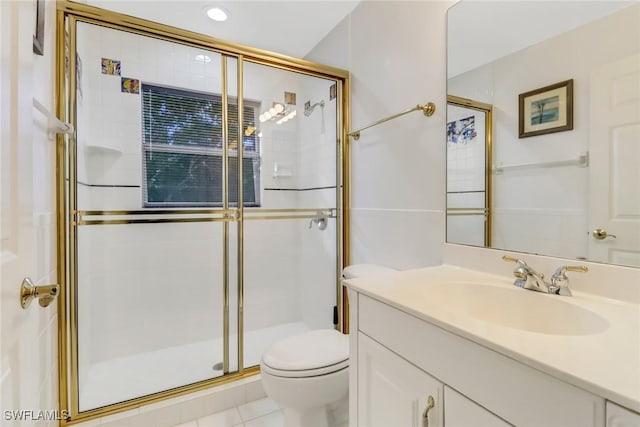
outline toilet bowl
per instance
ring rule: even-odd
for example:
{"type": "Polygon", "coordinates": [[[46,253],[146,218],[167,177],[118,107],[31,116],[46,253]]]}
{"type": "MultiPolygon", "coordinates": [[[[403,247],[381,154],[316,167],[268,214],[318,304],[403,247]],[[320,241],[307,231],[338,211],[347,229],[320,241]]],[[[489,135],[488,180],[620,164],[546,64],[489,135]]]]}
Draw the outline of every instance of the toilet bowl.
{"type": "Polygon", "coordinates": [[[285,419],[285,427],[327,427],[331,425],[331,415],[328,406],[347,399],[348,389],[349,337],[333,329],[324,329],[311,331],[288,337],[275,343],[264,353],[260,364],[263,384],[266,394],[283,408],[285,419]]]}
{"type": "MultiPolygon", "coordinates": [[[[283,408],[285,420],[284,427],[334,427],[339,420],[334,420],[334,414],[341,411],[335,408],[346,408],[348,404],[348,387],[349,343],[348,336],[333,329],[322,329],[305,332],[285,338],[273,344],[263,353],[260,365],[263,385],[266,394],[283,408]]],[[[389,273],[396,270],[369,264],[349,266],[342,272],[345,278],[363,277],[369,275],[389,273]]]]}

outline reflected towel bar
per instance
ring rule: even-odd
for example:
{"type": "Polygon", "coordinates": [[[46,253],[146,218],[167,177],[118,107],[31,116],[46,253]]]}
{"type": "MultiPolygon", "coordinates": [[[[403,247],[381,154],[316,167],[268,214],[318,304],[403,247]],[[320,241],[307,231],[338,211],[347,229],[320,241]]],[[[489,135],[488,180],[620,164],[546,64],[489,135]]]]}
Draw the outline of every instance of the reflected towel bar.
{"type": "Polygon", "coordinates": [[[48,119],[49,123],[51,123],[54,125],[47,128],[48,132],[52,134],[69,134],[73,133],[73,125],[66,123],[62,122],[41,103],[35,98],[33,98],[33,107],[37,109],[41,113],[48,119]]]}
{"type": "Polygon", "coordinates": [[[576,159],[553,161],[536,163],[520,164],[511,165],[505,166],[493,166],[493,173],[499,174],[505,171],[523,169],[544,168],[553,167],[568,166],[572,166],[587,167],[589,164],[589,153],[587,152],[582,154],[576,159]]]}
{"type": "Polygon", "coordinates": [[[360,132],[364,130],[399,117],[418,110],[422,111],[424,115],[428,117],[433,115],[436,109],[435,103],[429,102],[426,104],[419,104],[412,108],[400,113],[381,119],[373,123],[356,130],[349,132],[347,135],[354,138],[355,141],[359,140],[360,136],[360,132]]]}

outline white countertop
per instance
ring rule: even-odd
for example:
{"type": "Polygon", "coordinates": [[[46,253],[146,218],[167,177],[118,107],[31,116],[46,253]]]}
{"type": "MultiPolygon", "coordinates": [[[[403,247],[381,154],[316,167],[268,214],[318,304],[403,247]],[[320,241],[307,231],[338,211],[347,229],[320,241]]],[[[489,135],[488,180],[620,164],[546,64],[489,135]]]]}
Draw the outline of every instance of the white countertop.
{"type": "MultiPolygon", "coordinates": [[[[395,307],[407,313],[454,333],[585,390],[636,411],[640,412],[640,305],[574,291],[571,297],[544,294],[515,287],[511,278],[483,273],[453,266],[442,265],[435,267],[404,271],[387,275],[346,280],[345,284],[352,289],[395,307]],[[590,312],[584,321],[592,331],[578,334],[568,330],[561,334],[537,332],[535,327],[529,330],[490,320],[481,320],[478,316],[466,312],[464,305],[429,298],[430,289],[434,296],[445,284],[476,283],[481,291],[485,285],[503,289],[497,291],[510,297],[512,292],[521,292],[526,294],[513,293],[513,298],[530,305],[549,302],[556,311],[566,307],[579,313],[590,312]],[[592,322],[590,313],[594,313],[596,322],[592,322]],[[554,299],[543,301],[538,298],[554,299]],[[564,306],[570,303],[576,307],[564,306]]],[[[490,318],[495,314],[495,310],[510,310],[502,301],[487,309],[486,315],[490,318]]],[[[540,322],[544,322],[546,313],[540,312],[540,322]]],[[[530,320],[514,319],[521,322],[530,320]]]]}

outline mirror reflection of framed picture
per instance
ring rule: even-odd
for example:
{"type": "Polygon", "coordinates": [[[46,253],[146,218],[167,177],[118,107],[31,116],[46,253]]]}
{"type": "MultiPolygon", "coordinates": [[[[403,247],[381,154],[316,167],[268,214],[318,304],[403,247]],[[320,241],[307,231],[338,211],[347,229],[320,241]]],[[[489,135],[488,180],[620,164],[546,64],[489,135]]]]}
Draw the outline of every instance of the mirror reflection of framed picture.
{"type": "Polygon", "coordinates": [[[572,79],[523,93],[519,95],[519,137],[521,138],[569,130],[573,130],[573,79],[572,79]]]}
{"type": "Polygon", "coordinates": [[[36,0],[36,22],[35,33],[33,37],[33,52],[39,55],[44,55],[44,33],[45,11],[45,0],[36,0]]]}

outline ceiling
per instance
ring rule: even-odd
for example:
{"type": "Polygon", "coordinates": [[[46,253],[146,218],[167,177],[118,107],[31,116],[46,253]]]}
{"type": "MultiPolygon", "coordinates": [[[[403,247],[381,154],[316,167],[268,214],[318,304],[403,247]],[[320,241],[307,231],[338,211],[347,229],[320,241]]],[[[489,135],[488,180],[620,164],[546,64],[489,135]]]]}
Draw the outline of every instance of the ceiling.
{"type": "MultiPolygon", "coordinates": [[[[262,0],[77,0],[84,3],[211,36],[225,40],[294,57],[303,58],[343,19],[356,7],[361,0],[294,0],[290,1],[262,0]],[[206,8],[211,6],[221,7],[228,13],[229,19],[224,22],[214,22],[205,15],[206,8]]],[[[450,77],[472,69],[614,12],[638,1],[594,0],[573,1],[463,0],[448,11],[448,73],[450,77]]]]}
{"type": "Polygon", "coordinates": [[[448,76],[452,77],[491,62],[497,59],[535,44],[637,3],[637,0],[627,1],[604,0],[568,1],[519,1],[511,0],[491,1],[463,0],[450,9],[448,13],[448,76]]]}
{"type": "Polygon", "coordinates": [[[224,1],[172,0],[82,0],[86,4],[208,35],[221,39],[294,57],[302,58],[357,6],[360,0],[337,0],[329,1],[307,0],[283,1],[228,0],[224,1]],[[225,10],[230,17],[224,22],[216,22],[209,19],[205,13],[206,6],[217,6],[225,10]]]}

